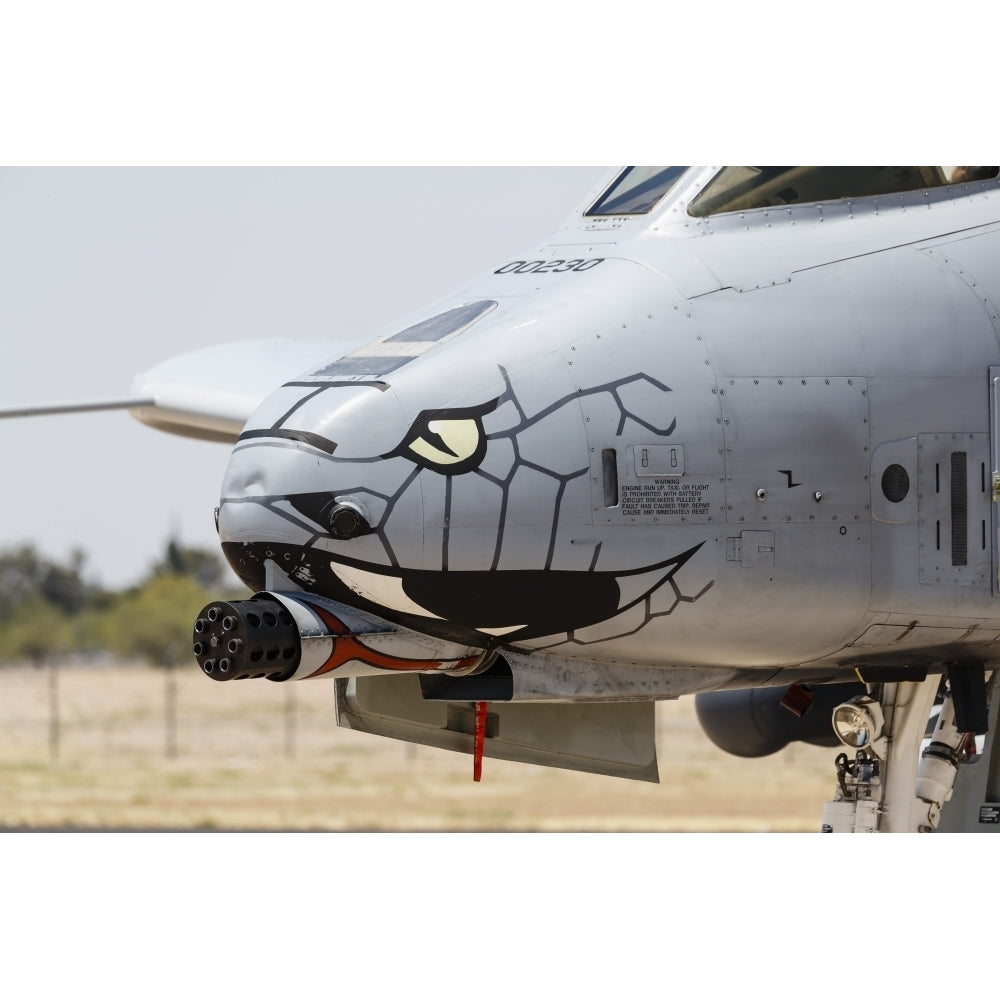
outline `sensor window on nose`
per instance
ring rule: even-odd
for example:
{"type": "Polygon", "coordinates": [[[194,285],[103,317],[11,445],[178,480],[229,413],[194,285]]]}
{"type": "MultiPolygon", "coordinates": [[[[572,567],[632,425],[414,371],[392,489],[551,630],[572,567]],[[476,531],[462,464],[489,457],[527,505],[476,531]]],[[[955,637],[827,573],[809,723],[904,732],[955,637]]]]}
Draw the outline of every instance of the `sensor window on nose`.
{"type": "Polygon", "coordinates": [[[442,340],[450,335],[462,332],[484,315],[497,307],[498,302],[491,300],[482,300],[454,308],[416,324],[386,339],[386,343],[411,343],[434,342],[442,340]]]}
{"type": "Polygon", "coordinates": [[[637,445],[632,448],[633,465],[634,473],[637,477],[649,476],[662,477],[680,477],[684,475],[684,463],[683,448],[678,445],[637,445]]]}

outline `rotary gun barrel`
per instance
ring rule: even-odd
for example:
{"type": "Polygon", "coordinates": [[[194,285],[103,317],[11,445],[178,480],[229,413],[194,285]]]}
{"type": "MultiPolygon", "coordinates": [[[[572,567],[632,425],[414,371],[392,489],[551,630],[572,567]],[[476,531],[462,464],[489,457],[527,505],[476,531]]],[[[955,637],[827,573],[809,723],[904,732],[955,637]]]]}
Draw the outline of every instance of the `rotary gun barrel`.
{"type": "Polygon", "coordinates": [[[368,676],[393,671],[464,673],[477,671],[484,663],[485,648],[461,644],[404,628],[381,618],[316,595],[299,592],[263,592],[246,601],[213,601],[202,610],[194,623],[193,652],[202,671],[212,679],[222,681],[264,677],[273,681],[310,678],[336,672],[336,676],[368,676]]]}
{"type": "Polygon", "coordinates": [[[265,596],[258,596],[249,600],[232,602],[220,601],[212,602],[201,611],[194,625],[193,652],[200,667],[207,676],[218,681],[265,677],[274,681],[286,680],[294,674],[301,660],[302,644],[298,628],[291,614],[282,604],[265,596]]]}

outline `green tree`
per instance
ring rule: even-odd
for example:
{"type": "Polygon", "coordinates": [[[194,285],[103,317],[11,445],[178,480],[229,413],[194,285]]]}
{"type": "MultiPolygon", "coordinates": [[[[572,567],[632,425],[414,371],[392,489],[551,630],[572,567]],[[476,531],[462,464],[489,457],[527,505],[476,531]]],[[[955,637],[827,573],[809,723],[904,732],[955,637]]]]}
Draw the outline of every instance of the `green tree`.
{"type": "Polygon", "coordinates": [[[153,575],[169,574],[192,577],[205,589],[221,586],[225,573],[225,567],[219,555],[214,551],[202,548],[181,545],[172,537],[168,542],[163,559],[154,566],[153,575]]]}
{"type": "Polygon", "coordinates": [[[0,625],[0,662],[19,662],[28,661],[36,665],[40,665],[68,652],[75,646],[71,621],[56,607],[42,598],[36,596],[19,604],[17,612],[0,625]]]}
{"type": "Polygon", "coordinates": [[[100,601],[103,595],[100,588],[84,580],[82,573],[85,562],[85,555],[78,549],[70,553],[68,564],[62,564],[41,556],[32,544],[20,547],[0,553],[0,623],[11,621],[21,606],[41,601],[51,605],[63,614],[73,615],[100,601]]]}
{"type": "Polygon", "coordinates": [[[191,649],[194,620],[213,596],[193,578],[175,574],[161,573],[155,575],[139,588],[121,597],[104,617],[101,627],[106,648],[123,657],[140,659],[155,665],[168,666],[194,658],[191,649]]]}
{"type": "Polygon", "coordinates": [[[39,664],[72,652],[104,650],[123,657],[168,666],[191,658],[192,626],[199,611],[217,594],[226,572],[219,556],[208,550],[183,546],[171,539],[162,558],[145,581],[124,593],[114,594],[86,582],[82,574],[85,558],[76,550],[66,565],[41,557],[32,545],[0,553],[0,663],[29,661],[39,664]]]}

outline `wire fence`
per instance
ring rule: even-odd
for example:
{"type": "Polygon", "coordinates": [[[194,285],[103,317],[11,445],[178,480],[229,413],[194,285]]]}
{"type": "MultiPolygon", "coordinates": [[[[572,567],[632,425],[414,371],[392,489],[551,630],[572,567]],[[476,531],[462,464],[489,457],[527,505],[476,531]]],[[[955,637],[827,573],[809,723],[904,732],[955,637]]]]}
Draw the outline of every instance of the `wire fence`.
{"type": "Polygon", "coordinates": [[[482,785],[472,783],[472,757],[344,730],[335,725],[333,685],[326,680],[280,684],[261,681],[214,683],[192,666],[158,669],[109,663],[66,663],[41,667],[0,667],[0,827],[244,829],[485,829],[616,830],[815,829],[834,782],[831,751],[800,745],[762,761],[743,761],[720,752],[701,734],[690,698],[657,706],[657,743],[660,785],[486,759],[482,785]]]}
{"type": "Polygon", "coordinates": [[[108,663],[99,664],[53,663],[38,667],[20,666],[0,667],[0,760],[54,764],[127,755],[168,760],[209,755],[295,759],[299,752],[328,751],[334,726],[332,686],[319,684],[302,693],[302,685],[261,683],[214,684],[191,666],[156,668],[108,663]]]}

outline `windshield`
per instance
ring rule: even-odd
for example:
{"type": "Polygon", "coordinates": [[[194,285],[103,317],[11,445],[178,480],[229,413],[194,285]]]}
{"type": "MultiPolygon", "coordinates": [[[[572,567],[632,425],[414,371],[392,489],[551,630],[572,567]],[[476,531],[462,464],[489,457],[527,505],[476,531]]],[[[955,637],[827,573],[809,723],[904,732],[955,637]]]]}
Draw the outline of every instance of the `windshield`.
{"type": "Polygon", "coordinates": [[[722,213],[808,202],[881,195],[996,178],[999,167],[992,166],[731,166],[722,169],[689,206],[689,215],[700,217],[722,213]]]}
{"type": "Polygon", "coordinates": [[[584,215],[588,216],[636,215],[648,213],[688,168],[684,166],[629,166],[618,176],[611,186],[584,215]]]}

